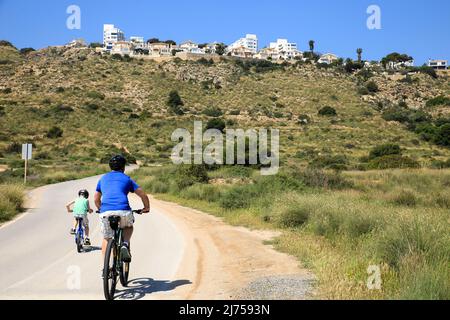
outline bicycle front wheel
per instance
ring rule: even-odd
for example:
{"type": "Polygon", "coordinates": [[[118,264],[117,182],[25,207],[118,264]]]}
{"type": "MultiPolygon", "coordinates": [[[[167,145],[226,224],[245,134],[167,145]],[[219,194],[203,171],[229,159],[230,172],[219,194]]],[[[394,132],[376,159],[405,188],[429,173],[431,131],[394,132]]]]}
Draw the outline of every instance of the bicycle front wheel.
{"type": "Polygon", "coordinates": [[[107,248],[105,254],[103,274],[103,281],[104,293],[106,300],[113,300],[115,292],[117,281],[117,275],[116,260],[117,252],[114,240],[110,239],[108,242],[107,248]]]}

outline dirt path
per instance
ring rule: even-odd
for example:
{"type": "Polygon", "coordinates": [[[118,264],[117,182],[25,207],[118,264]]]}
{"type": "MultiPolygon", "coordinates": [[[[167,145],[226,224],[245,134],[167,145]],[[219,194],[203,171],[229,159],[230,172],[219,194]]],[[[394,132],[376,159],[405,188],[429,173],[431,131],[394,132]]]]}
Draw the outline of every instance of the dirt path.
{"type": "Polygon", "coordinates": [[[165,214],[181,232],[185,241],[185,251],[176,278],[181,279],[193,279],[192,285],[180,287],[169,295],[171,299],[279,299],[307,299],[312,292],[313,275],[299,266],[299,262],[293,257],[276,251],[270,246],[263,244],[264,240],[270,240],[277,236],[276,232],[262,231],[251,231],[245,228],[227,225],[221,219],[190,208],[151,198],[152,209],[165,214]]]}

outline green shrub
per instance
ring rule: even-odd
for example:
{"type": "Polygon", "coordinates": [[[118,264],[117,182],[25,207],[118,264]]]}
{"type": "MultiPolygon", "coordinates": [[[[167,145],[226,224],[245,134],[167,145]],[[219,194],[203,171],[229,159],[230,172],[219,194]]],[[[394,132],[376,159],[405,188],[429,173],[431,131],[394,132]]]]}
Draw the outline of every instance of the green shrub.
{"type": "Polygon", "coordinates": [[[221,195],[220,191],[216,186],[203,184],[195,184],[181,191],[180,196],[187,199],[191,199],[212,202],[216,202],[220,199],[220,195],[221,195]]]}
{"type": "Polygon", "coordinates": [[[342,170],[346,170],[348,162],[347,158],[343,155],[323,155],[314,159],[310,164],[311,167],[316,168],[329,169],[342,170]]]}
{"type": "Polygon", "coordinates": [[[379,91],[378,85],[373,81],[369,81],[366,85],[366,88],[369,93],[375,93],[379,91]]]}
{"type": "Polygon", "coordinates": [[[207,121],[206,130],[211,129],[216,129],[222,132],[224,132],[226,125],[225,121],[219,118],[214,118],[207,121]]]}
{"type": "Polygon", "coordinates": [[[428,100],[426,104],[427,107],[440,106],[438,105],[446,106],[450,106],[450,97],[442,96],[442,95],[428,100]]]}
{"type": "Polygon", "coordinates": [[[169,93],[169,97],[167,103],[171,112],[177,115],[183,115],[184,113],[184,109],[183,111],[182,106],[184,106],[184,103],[181,98],[178,92],[179,91],[174,90],[169,93]]]}
{"type": "Polygon", "coordinates": [[[420,168],[420,164],[416,161],[408,157],[404,157],[400,155],[385,155],[387,156],[378,157],[370,161],[366,167],[370,170],[379,170],[392,169],[399,168],[397,169],[416,168],[420,168]]]}
{"type": "Polygon", "coordinates": [[[236,209],[245,208],[249,207],[252,200],[251,197],[252,195],[248,194],[247,191],[248,188],[244,187],[234,187],[224,192],[223,196],[220,198],[219,203],[222,208],[231,210],[232,209],[236,209]]]}
{"type": "Polygon", "coordinates": [[[369,158],[371,160],[380,157],[391,155],[401,155],[402,153],[400,146],[396,144],[383,144],[385,145],[380,145],[375,147],[370,151],[369,158]]]}
{"type": "Polygon", "coordinates": [[[202,111],[203,114],[208,116],[211,117],[219,117],[223,115],[223,111],[220,108],[216,107],[210,107],[212,108],[208,108],[202,111]]]}
{"type": "Polygon", "coordinates": [[[206,166],[204,165],[183,165],[178,167],[175,173],[175,183],[178,189],[182,190],[197,183],[208,183],[209,179],[206,166]]]}
{"type": "Polygon", "coordinates": [[[401,191],[393,195],[392,200],[392,202],[398,205],[404,206],[415,207],[417,203],[417,199],[416,195],[412,192],[407,190],[401,190],[401,191]]]}
{"type": "Polygon", "coordinates": [[[54,139],[59,138],[63,136],[63,131],[60,127],[54,126],[47,132],[46,137],[52,139],[54,139]]]}
{"type": "Polygon", "coordinates": [[[329,106],[324,106],[326,107],[321,108],[318,113],[321,116],[336,116],[337,114],[337,113],[335,109],[329,106]]]}
{"type": "Polygon", "coordinates": [[[95,91],[90,91],[87,93],[87,97],[94,99],[104,100],[105,99],[105,95],[99,92],[95,91]]]}

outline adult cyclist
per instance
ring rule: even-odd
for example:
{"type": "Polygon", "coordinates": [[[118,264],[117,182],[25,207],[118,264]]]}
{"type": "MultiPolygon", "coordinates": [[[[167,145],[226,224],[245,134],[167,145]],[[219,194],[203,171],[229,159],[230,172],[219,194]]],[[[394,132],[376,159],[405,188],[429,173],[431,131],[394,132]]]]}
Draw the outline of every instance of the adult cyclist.
{"type": "Polygon", "coordinates": [[[124,242],[121,248],[121,255],[124,262],[131,262],[130,243],[133,231],[134,217],[129,204],[128,195],[131,191],[141,198],[144,208],[142,213],[148,213],[150,209],[149,199],[145,192],[130,177],[125,174],[126,159],[122,155],[118,155],[111,158],[109,165],[112,171],[106,174],[99,180],[94,198],[95,204],[100,211],[101,228],[104,239],[102,245],[102,253],[104,256],[108,241],[114,236],[114,232],[111,228],[108,219],[109,216],[121,216],[120,224],[123,229],[124,242]]]}

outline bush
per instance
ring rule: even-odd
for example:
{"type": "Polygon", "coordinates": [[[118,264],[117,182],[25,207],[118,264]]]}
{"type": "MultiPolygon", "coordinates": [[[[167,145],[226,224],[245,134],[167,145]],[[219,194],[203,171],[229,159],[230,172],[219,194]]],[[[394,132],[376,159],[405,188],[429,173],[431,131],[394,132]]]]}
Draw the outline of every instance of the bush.
{"type": "Polygon", "coordinates": [[[47,132],[46,137],[52,139],[54,139],[59,138],[63,136],[63,131],[60,127],[54,126],[47,132]]]}
{"type": "Polygon", "coordinates": [[[275,205],[273,211],[274,219],[277,224],[282,227],[290,228],[294,228],[299,227],[305,224],[308,220],[310,216],[314,211],[315,208],[305,201],[295,193],[289,193],[281,198],[275,205]]]}
{"type": "Polygon", "coordinates": [[[5,152],[6,153],[21,153],[22,151],[22,145],[20,143],[16,142],[12,142],[6,147],[5,152]]]}
{"type": "Polygon", "coordinates": [[[211,108],[204,109],[202,113],[210,117],[219,117],[223,115],[223,111],[219,108],[215,107],[211,107],[211,108]]]}
{"type": "Polygon", "coordinates": [[[379,91],[378,85],[373,81],[371,81],[366,84],[366,87],[369,93],[375,93],[379,91]]]}
{"type": "Polygon", "coordinates": [[[416,168],[421,168],[418,162],[408,157],[404,157],[399,155],[388,155],[386,156],[379,157],[372,160],[368,163],[367,169],[372,170],[377,170],[392,169],[399,168],[397,169],[416,168]]]}
{"type": "Polygon", "coordinates": [[[316,168],[329,169],[342,170],[346,170],[348,162],[347,158],[343,155],[324,155],[316,158],[310,163],[311,167],[316,168]]]}
{"type": "Polygon", "coordinates": [[[417,199],[414,193],[410,191],[406,190],[399,190],[401,191],[397,193],[392,196],[392,202],[398,205],[404,206],[415,207],[417,203],[417,199]]]}
{"type": "Polygon", "coordinates": [[[428,100],[426,104],[427,107],[440,106],[438,105],[446,106],[450,106],[450,97],[446,97],[441,95],[441,96],[436,97],[428,100]]]}
{"type": "Polygon", "coordinates": [[[319,110],[318,114],[321,116],[336,116],[337,114],[336,110],[333,108],[329,106],[326,106],[319,110]]]}
{"type": "Polygon", "coordinates": [[[180,194],[180,196],[187,199],[191,199],[212,202],[217,202],[220,198],[220,190],[216,186],[203,184],[195,184],[183,190],[180,194]]]}
{"type": "Polygon", "coordinates": [[[104,100],[105,99],[105,95],[99,92],[95,91],[90,91],[87,93],[87,97],[94,99],[104,100]]]}
{"type": "Polygon", "coordinates": [[[206,130],[211,129],[216,129],[222,132],[224,132],[226,125],[225,121],[219,118],[213,118],[208,121],[206,126],[206,130]]]}
{"type": "Polygon", "coordinates": [[[221,198],[220,197],[219,203],[222,208],[231,210],[234,209],[246,208],[250,206],[251,196],[245,191],[247,191],[245,187],[233,187],[225,192],[221,198]]]}
{"type": "Polygon", "coordinates": [[[372,149],[369,155],[369,160],[371,160],[380,157],[391,155],[400,155],[402,154],[400,146],[395,144],[386,144],[378,146],[377,146],[372,149]]]}
{"type": "Polygon", "coordinates": [[[179,91],[174,90],[169,93],[169,97],[167,103],[170,109],[170,111],[177,115],[182,115],[184,114],[184,110],[180,107],[184,106],[184,103],[181,98],[178,92],[179,91]]]}
{"type": "Polygon", "coordinates": [[[205,165],[183,165],[178,167],[175,173],[175,183],[179,190],[182,190],[197,183],[207,183],[209,180],[206,167],[205,165]]]}

